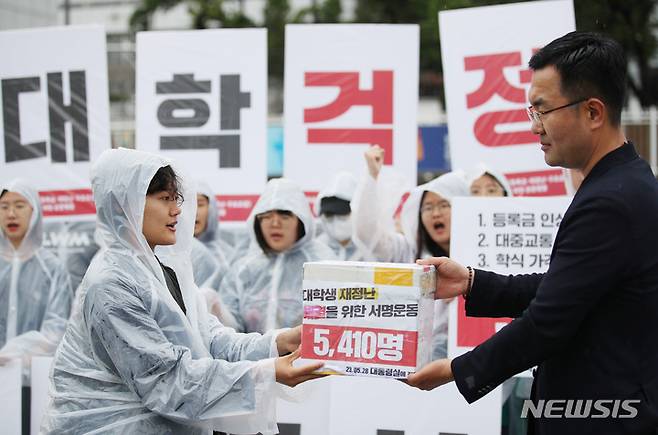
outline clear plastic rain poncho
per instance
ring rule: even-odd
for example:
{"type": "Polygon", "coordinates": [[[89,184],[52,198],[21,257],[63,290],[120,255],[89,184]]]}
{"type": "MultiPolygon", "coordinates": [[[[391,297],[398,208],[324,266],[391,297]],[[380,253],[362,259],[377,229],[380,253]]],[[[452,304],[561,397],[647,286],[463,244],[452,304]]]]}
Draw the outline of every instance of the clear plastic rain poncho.
{"type": "MultiPolygon", "coordinates": [[[[401,223],[404,234],[397,233],[392,226],[387,228],[380,223],[386,220],[383,216],[379,218],[380,208],[380,198],[385,194],[377,185],[377,180],[369,176],[361,183],[352,204],[355,227],[354,239],[359,246],[367,252],[372,252],[377,261],[406,263],[413,262],[418,258],[423,258],[432,256],[425,246],[421,252],[417,252],[418,239],[419,213],[423,193],[427,191],[435,193],[451,203],[453,198],[459,196],[469,196],[469,186],[465,173],[461,171],[454,171],[438,177],[431,181],[413,189],[403,207],[401,214],[401,223]]],[[[435,310],[433,336],[433,359],[444,358],[447,354],[448,310],[447,303],[438,299],[435,303],[435,310]]]]}
{"type": "Polygon", "coordinates": [[[219,264],[211,251],[201,242],[197,239],[191,239],[191,257],[193,268],[193,272],[194,280],[198,287],[207,287],[217,290],[219,285],[221,273],[219,264]]]}
{"type": "Polygon", "coordinates": [[[335,197],[347,201],[351,201],[357,186],[357,181],[355,176],[348,172],[341,172],[335,175],[330,182],[318,195],[315,205],[316,212],[320,215],[320,219],[324,233],[318,236],[318,240],[326,244],[335,253],[338,260],[349,261],[366,261],[368,260],[364,254],[351,239],[353,231],[352,217],[351,214],[345,215],[337,215],[329,218],[321,214],[321,202],[323,198],[335,197]],[[345,245],[341,244],[340,241],[350,239],[349,243],[345,245]]]}
{"type": "Polygon", "coordinates": [[[31,356],[45,356],[52,355],[64,333],[70,312],[73,295],[69,276],[64,266],[53,254],[42,247],[43,227],[43,218],[37,191],[23,180],[16,180],[0,187],[0,191],[5,190],[23,195],[33,209],[28,229],[19,247],[15,249],[4,233],[0,230],[0,358],[23,358],[24,382],[28,381],[31,356]]]}
{"type": "Polygon", "coordinates": [[[142,233],[142,227],[147,187],[159,167],[171,164],[178,175],[183,175],[170,161],[152,154],[123,149],[105,151],[92,168],[92,184],[103,248],[94,258],[79,288],[69,326],[56,353],[51,374],[50,400],[41,427],[43,433],[180,434],[208,434],[215,430],[237,433],[276,433],[274,398],[275,373],[273,359],[258,360],[276,355],[275,335],[239,334],[220,325],[214,317],[207,315],[205,305],[193,280],[189,254],[195,216],[195,194],[181,176],[182,192],[186,200],[178,217],[176,245],[155,248],[158,258],[176,272],[186,310],[185,315],[168,290],[162,269],[142,233]]]}
{"type": "Polygon", "coordinates": [[[204,182],[200,182],[197,187],[198,193],[207,197],[209,202],[206,226],[205,230],[197,237],[213,254],[219,265],[219,274],[223,277],[227,272],[230,264],[230,260],[234,254],[234,248],[228,243],[220,238],[219,217],[219,212],[216,197],[209,185],[204,182]]]}
{"type": "Polygon", "coordinates": [[[237,261],[222,282],[220,296],[237,321],[237,328],[244,331],[264,332],[275,328],[295,326],[301,323],[303,315],[302,296],[302,279],[304,262],[335,259],[334,253],[325,245],[314,238],[315,229],[312,213],[307,199],[302,191],[294,182],[283,178],[270,180],[247,221],[248,228],[252,230],[253,243],[257,246],[255,233],[253,231],[256,215],[273,210],[285,210],[294,213],[305,227],[305,234],[286,252],[265,254],[262,249],[251,249],[243,259],[237,261]]]}

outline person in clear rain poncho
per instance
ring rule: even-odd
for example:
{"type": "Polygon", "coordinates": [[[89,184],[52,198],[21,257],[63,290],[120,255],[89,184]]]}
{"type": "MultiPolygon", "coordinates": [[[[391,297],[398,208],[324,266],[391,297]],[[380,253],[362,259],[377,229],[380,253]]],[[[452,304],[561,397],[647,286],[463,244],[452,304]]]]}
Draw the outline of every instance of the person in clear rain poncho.
{"type": "Polygon", "coordinates": [[[509,197],[514,196],[510,185],[505,176],[492,168],[483,163],[479,163],[470,174],[469,179],[470,192],[471,196],[509,197]]]}
{"type": "Polygon", "coordinates": [[[0,236],[0,364],[11,358],[23,358],[24,374],[24,383],[27,383],[31,356],[53,354],[64,332],[70,312],[73,295],[69,275],[64,266],[53,254],[42,247],[43,227],[43,218],[37,191],[22,179],[0,186],[0,225],[2,230],[0,236]]]}
{"type": "MultiPolygon", "coordinates": [[[[410,263],[419,258],[449,256],[450,250],[451,210],[451,201],[456,196],[470,196],[466,176],[462,171],[454,171],[441,176],[412,190],[402,209],[401,218],[403,234],[396,232],[392,224],[386,226],[386,217],[382,216],[381,203],[388,193],[382,191],[378,178],[383,164],[384,152],[379,146],[373,146],[366,153],[366,157],[369,173],[360,185],[352,202],[354,223],[354,239],[358,246],[378,261],[400,263],[410,263]]],[[[433,337],[433,359],[443,358],[447,355],[448,301],[438,299],[435,303],[433,337]]]]}
{"type": "Polygon", "coordinates": [[[276,433],[273,387],[276,381],[290,385],[315,377],[309,373],[319,366],[291,367],[299,351],[284,357],[270,358],[297,348],[300,337],[300,327],[263,335],[257,334],[239,334],[219,324],[215,318],[206,314],[205,304],[193,280],[189,254],[195,216],[195,201],[180,202],[186,195],[194,199],[195,192],[174,171],[172,162],[152,154],[123,149],[105,151],[92,168],[92,186],[103,247],[93,260],[78,290],[71,320],[55,356],[51,373],[50,399],[41,426],[41,433],[192,434],[210,433],[215,430],[237,433],[276,433]]]}
{"type": "Polygon", "coordinates": [[[330,182],[318,195],[316,202],[316,210],[319,216],[324,232],[317,238],[332,249],[339,260],[350,261],[363,261],[367,259],[352,241],[352,220],[350,203],[357,185],[357,179],[349,172],[340,172],[334,176],[330,182]]]}
{"type": "Polygon", "coordinates": [[[230,260],[234,254],[234,249],[230,244],[220,238],[219,219],[219,212],[216,198],[212,190],[208,184],[204,182],[200,182],[197,186],[197,213],[194,230],[194,235],[211,253],[214,257],[217,263],[217,271],[218,277],[216,280],[217,287],[228,271],[230,260]]]}
{"type": "Polygon", "coordinates": [[[334,253],[324,244],[313,238],[315,230],[312,213],[307,199],[301,189],[292,181],[283,178],[270,180],[247,221],[247,225],[252,231],[253,243],[260,248],[251,250],[244,258],[236,262],[222,283],[220,290],[221,298],[238,322],[236,326],[239,330],[263,332],[279,327],[291,326],[300,323],[303,317],[302,298],[302,279],[304,262],[336,259],[334,253]]]}

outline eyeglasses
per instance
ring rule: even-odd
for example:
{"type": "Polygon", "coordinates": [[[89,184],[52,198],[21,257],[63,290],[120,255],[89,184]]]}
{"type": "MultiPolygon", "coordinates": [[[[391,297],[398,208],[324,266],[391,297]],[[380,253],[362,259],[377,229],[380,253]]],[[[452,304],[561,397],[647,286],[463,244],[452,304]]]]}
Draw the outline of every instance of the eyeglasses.
{"type": "Polygon", "coordinates": [[[261,223],[267,224],[271,223],[277,216],[282,223],[287,223],[292,221],[294,217],[293,213],[289,211],[283,210],[273,210],[267,212],[256,215],[256,219],[261,223]]]}
{"type": "Polygon", "coordinates": [[[165,195],[161,197],[157,198],[162,201],[170,203],[171,202],[175,202],[177,207],[181,207],[184,202],[184,197],[179,193],[174,194],[176,195],[165,195]]]}
{"type": "Polygon", "coordinates": [[[451,208],[451,204],[450,203],[446,201],[442,201],[442,202],[434,204],[426,204],[422,206],[420,210],[422,215],[423,214],[430,214],[434,212],[434,210],[438,210],[438,212],[442,213],[446,212],[451,208]]]}
{"type": "Polygon", "coordinates": [[[24,201],[16,201],[18,202],[10,203],[6,202],[0,203],[0,212],[4,213],[8,213],[12,208],[15,212],[21,212],[25,210],[28,210],[30,206],[24,201]]]}
{"type": "Polygon", "coordinates": [[[549,110],[541,111],[536,110],[532,105],[527,108],[527,113],[529,118],[531,122],[535,122],[541,125],[543,125],[541,117],[552,112],[581,103],[587,100],[589,98],[583,98],[578,100],[549,110]]]}

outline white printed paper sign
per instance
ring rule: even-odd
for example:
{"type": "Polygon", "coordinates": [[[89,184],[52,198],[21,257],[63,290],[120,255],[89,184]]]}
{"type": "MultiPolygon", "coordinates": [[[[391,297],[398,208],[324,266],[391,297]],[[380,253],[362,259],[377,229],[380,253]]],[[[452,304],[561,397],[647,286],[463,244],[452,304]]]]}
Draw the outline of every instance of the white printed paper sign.
{"type": "Polygon", "coordinates": [[[285,130],[284,175],[298,182],[304,190],[316,192],[322,189],[336,173],[343,170],[357,174],[365,171],[364,152],[370,145],[380,145],[386,152],[384,163],[406,176],[410,182],[416,179],[417,163],[417,123],[419,48],[419,27],[415,25],[367,25],[332,24],[328,25],[286,25],[285,70],[285,130]]]}
{"type": "Polygon", "coordinates": [[[453,167],[468,170],[476,163],[482,162],[505,175],[510,183],[514,196],[543,196],[566,195],[564,177],[561,168],[549,168],[544,161],[538,136],[530,132],[530,123],[527,113],[527,94],[532,74],[526,65],[533,53],[554,39],[576,29],[572,0],[550,0],[463,9],[439,12],[440,37],[450,142],[451,163],[453,167]]]}
{"type": "Polygon", "coordinates": [[[300,364],[309,361],[324,361],[323,373],[398,378],[404,378],[429,362],[431,358],[432,329],[435,283],[435,271],[433,266],[422,266],[407,264],[325,261],[304,263],[302,340],[300,364]]]}
{"type": "Polygon", "coordinates": [[[176,160],[187,172],[208,183],[219,196],[221,207],[220,215],[224,221],[245,221],[267,181],[266,157],[267,153],[267,34],[265,29],[213,29],[205,30],[154,32],[141,32],[137,34],[136,103],[138,108],[136,118],[136,147],[141,150],[158,153],[176,160]]]}
{"type": "Polygon", "coordinates": [[[40,193],[45,217],[68,217],[95,214],[89,179],[90,163],[103,151],[110,148],[109,107],[105,34],[102,26],[69,26],[49,28],[0,32],[0,73],[2,109],[0,113],[0,182],[26,177],[40,193]]]}
{"type": "MultiPolygon", "coordinates": [[[[521,198],[498,198],[464,197],[454,199],[452,206],[451,258],[462,264],[503,274],[542,273],[548,269],[555,236],[563,216],[571,201],[571,197],[521,198]]],[[[507,318],[474,318],[465,316],[465,302],[463,298],[457,298],[457,303],[451,304],[448,349],[449,356],[453,358],[477,346],[512,320],[507,318]]]]}

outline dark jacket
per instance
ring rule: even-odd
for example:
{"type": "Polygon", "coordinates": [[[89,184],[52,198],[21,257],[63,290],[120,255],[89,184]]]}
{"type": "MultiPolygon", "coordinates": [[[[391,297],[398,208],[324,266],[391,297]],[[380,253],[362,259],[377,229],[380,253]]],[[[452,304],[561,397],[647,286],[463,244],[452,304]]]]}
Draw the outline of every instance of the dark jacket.
{"type": "MultiPolygon", "coordinates": [[[[516,317],[514,321],[472,351],[452,360],[452,368],[457,386],[468,402],[476,401],[510,376],[538,365],[532,394],[536,404],[538,400],[639,400],[630,404],[638,413],[634,418],[541,418],[529,423],[535,434],[654,434],[658,425],[658,227],[658,184],[646,162],[639,158],[632,144],[628,143],[603,157],[585,179],[564,216],[554,243],[549,270],[543,274],[505,276],[478,270],[466,304],[467,315],[478,317],[516,317]]],[[[612,402],[597,405],[619,416],[633,414],[612,402]]],[[[590,415],[605,415],[592,401],[590,415]]],[[[564,415],[565,402],[555,402],[559,414],[564,415]]]]}

